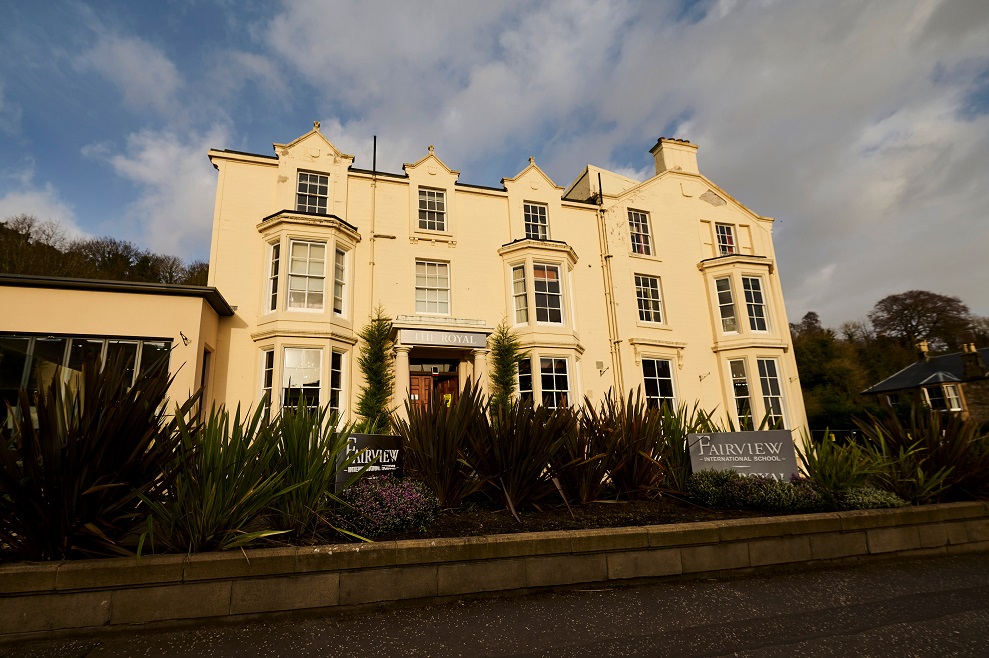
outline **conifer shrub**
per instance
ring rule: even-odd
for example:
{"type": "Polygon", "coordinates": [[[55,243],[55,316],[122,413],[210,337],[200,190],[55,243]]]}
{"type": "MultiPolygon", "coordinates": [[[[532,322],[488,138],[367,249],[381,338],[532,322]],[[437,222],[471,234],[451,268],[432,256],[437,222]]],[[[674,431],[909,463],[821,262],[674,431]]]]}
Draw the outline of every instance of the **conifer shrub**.
{"type": "Polygon", "coordinates": [[[383,307],[375,308],[375,314],[358,334],[362,342],[358,359],[358,365],[366,381],[360,391],[356,411],[360,419],[355,431],[370,434],[386,433],[390,428],[391,402],[394,390],[395,378],[389,353],[392,346],[391,334],[392,326],[391,320],[384,313],[383,307]]]}
{"type": "Polygon", "coordinates": [[[492,334],[489,340],[491,346],[492,368],[489,376],[491,391],[489,404],[493,409],[506,408],[510,405],[516,389],[516,377],[518,370],[518,363],[520,359],[526,358],[527,354],[521,347],[520,340],[504,318],[492,334]]]}

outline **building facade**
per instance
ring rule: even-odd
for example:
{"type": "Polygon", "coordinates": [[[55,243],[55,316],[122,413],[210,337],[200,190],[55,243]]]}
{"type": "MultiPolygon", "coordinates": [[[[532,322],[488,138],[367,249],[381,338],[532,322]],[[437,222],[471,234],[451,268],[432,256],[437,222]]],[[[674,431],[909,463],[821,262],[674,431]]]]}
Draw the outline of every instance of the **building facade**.
{"type": "Polygon", "coordinates": [[[964,344],[962,352],[929,356],[927,341],[922,341],[918,346],[918,360],[863,392],[879,403],[894,407],[903,404],[921,404],[940,411],[959,414],[963,419],[971,419],[979,423],[989,423],[989,348],[976,348],[974,343],[964,344]]]}
{"type": "Polygon", "coordinates": [[[468,185],[430,149],[398,174],[361,169],[322,135],[317,125],[292,143],[274,145],[274,157],[213,149],[208,154],[218,173],[208,284],[222,293],[235,315],[219,319],[212,365],[212,398],[228,405],[255,405],[267,395],[275,407],[305,400],[352,414],[362,382],[357,365],[359,331],[379,307],[394,323],[395,406],[402,414],[406,401],[423,403],[434,395],[452,400],[470,378],[486,386],[489,360],[488,336],[503,319],[513,327],[529,356],[519,364],[519,393],[551,407],[600,400],[611,389],[628,392],[640,389],[650,402],[696,402],[739,428],[758,426],[764,417],[795,431],[807,426],[773,246],[772,219],[751,212],[698,172],[695,144],[662,138],[652,149],[657,174],[643,183],[588,165],[566,189],[553,182],[533,161],[497,188],[468,185]]]}

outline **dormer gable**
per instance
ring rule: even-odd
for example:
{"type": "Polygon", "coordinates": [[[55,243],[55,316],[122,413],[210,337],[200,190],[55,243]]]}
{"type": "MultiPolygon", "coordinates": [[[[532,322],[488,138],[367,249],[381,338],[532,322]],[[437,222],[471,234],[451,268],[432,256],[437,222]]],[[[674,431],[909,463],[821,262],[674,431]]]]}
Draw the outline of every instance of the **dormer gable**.
{"type": "Polygon", "coordinates": [[[312,130],[287,144],[272,144],[278,159],[279,174],[277,179],[276,202],[279,209],[322,215],[335,215],[347,222],[347,186],[348,169],[355,159],[353,155],[345,154],[332,144],[320,131],[320,124],[315,120],[312,130]]]}
{"type": "Polygon", "coordinates": [[[442,160],[435,155],[434,147],[430,145],[425,156],[416,162],[403,164],[403,168],[409,180],[410,236],[429,239],[455,239],[457,224],[457,204],[455,188],[460,172],[449,168],[442,160]]]}
{"type": "Polygon", "coordinates": [[[353,163],[355,156],[344,153],[335,147],[320,131],[320,122],[315,121],[313,129],[288,144],[273,143],[273,148],[278,158],[287,157],[303,160],[307,159],[313,162],[330,160],[334,161],[347,160],[347,166],[353,163]]]}
{"type": "Polygon", "coordinates": [[[554,237],[554,225],[562,221],[561,200],[562,187],[556,185],[552,179],[536,164],[534,158],[530,156],[528,165],[514,177],[501,179],[508,194],[511,236],[513,240],[525,239],[548,240],[554,237]]]}

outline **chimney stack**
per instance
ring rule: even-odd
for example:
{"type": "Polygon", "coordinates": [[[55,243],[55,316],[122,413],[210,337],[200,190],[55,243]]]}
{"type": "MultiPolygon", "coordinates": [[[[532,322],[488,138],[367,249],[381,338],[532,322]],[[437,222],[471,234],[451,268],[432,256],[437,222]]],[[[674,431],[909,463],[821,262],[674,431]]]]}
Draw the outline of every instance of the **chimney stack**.
{"type": "Polygon", "coordinates": [[[929,348],[927,340],[923,340],[916,343],[918,361],[925,362],[929,360],[929,348]]]}
{"type": "Polygon", "coordinates": [[[698,146],[684,140],[661,137],[649,151],[654,157],[657,175],[667,171],[681,171],[687,173],[699,173],[696,154],[698,146]]]}
{"type": "Polygon", "coordinates": [[[968,380],[986,377],[987,373],[986,365],[974,343],[968,343],[963,345],[963,353],[962,357],[964,369],[963,374],[963,379],[968,380]]]}

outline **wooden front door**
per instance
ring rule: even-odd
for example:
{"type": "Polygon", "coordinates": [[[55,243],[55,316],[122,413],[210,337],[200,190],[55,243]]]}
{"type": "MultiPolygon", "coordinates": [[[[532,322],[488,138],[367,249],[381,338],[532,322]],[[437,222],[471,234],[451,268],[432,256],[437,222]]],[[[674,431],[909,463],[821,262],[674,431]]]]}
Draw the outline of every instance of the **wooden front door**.
{"type": "Polygon", "coordinates": [[[424,375],[412,374],[410,377],[410,401],[421,407],[426,407],[430,403],[433,388],[431,375],[424,375]]]}
{"type": "Polygon", "coordinates": [[[453,374],[453,376],[440,377],[436,377],[435,386],[438,400],[441,405],[447,406],[451,406],[455,405],[458,399],[459,387],[459,382],[457,374],[453,374]]]}

